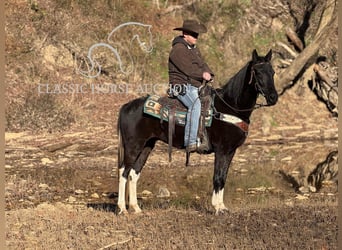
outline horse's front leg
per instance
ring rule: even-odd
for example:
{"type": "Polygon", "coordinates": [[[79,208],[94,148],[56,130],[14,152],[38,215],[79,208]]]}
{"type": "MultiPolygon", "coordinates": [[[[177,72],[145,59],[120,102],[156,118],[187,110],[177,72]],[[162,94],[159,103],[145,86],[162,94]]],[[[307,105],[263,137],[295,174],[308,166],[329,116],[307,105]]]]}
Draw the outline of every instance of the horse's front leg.
{"type": "Polygon", "coordinates": [[[117,203],[119,210],[119,214],[127,214],[126,203],[127,195],[129,198],[129,206],[134,209],[135,214],[136,213],[140,213],[141,211],[137,201],[137,182],[140,176],[140,172],[138,175],[134,169],[131,169],[129,172],[128,178],[125,178],[124,169],[125,168],[121,168],[120,170],[119,168],[119,186],[118,203],[117,203]],[[128,190],[128,194],[126,193],[128,190]],[[128,184],[128,189],[127,187],[128,184]]]}
{"type": "Polygon", "coordinates": [[[130,208],[134,209],[135,214],[136,213],[140,213],[142,211],[141,210],[138,204],[137,197],[137,182],[140,176],[140,173],[136,173],[135,169],[130,169],[129,171],[128,178],[125,177],[125,168],[120,168],[119,171],[119,184],[118,203],[117,203],[119,210],[119,214],[127,214],[126,204],[127,196],[129,197],[129,204],[130,208]]]}
{"type": "Polygon", "coordinates": [[[235,150],[227,154],[215,152],[215,163],[214,170],[213,183],[213,187],[212,204],[216,210],[216,214],[219,214],[227,210],[228,210],[224,203],[223,199],[224,195],[224,188],[230,163],[231,163],[233,157],[235,153],[235,150]]]}
{"type": "Polygon", "coordinates": [[[133,208],[135,213],[140,213],[141,211],[141,210],[138,204],[137,197],[137,183],[140,176],[140,173],[137,174],[135,170],[133,169],[131,169],[129,176],[129,204],[131,208],[133,208]]]}

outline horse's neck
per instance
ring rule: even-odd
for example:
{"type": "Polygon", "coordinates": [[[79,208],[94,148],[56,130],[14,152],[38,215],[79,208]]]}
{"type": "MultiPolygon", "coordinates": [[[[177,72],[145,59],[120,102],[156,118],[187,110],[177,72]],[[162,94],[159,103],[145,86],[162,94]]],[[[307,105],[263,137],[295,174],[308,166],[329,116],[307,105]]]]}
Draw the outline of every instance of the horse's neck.
{"type": "MultiPolygon", "coordinates": [[[[256,103],[257,95],[257,93],[254,88],[255,84],[254,80],[251,82],[249,82],[245,83],[243,90],[239,96],[237,100],[237,105],[243,109],[250,109],[254,107],[256,103]]],[[[248,82],[250,80],[249,78],[248,82]]]]}
{"type": "Polygon", "coordinates": [[[225,112],[239,116],[241,119],[248,120],[255,105],[256,104],[257,94],[254,88],[255,84],[254,79],[251,80],[250,70],[245,69],[245,71],[238,72],[242,75],[236,75],[223,87],[222,92],[224,101],[229,104],[229,106],[225,104],[221,101],[221,103],[217,105],[225,112]]]}

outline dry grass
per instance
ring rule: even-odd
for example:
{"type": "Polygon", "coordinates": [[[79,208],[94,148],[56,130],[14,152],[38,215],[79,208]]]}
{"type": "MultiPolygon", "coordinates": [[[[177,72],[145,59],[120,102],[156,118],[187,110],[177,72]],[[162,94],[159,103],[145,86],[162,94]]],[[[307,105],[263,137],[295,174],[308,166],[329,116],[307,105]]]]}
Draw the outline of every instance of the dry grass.
{"type": "Polygon", "coordinates": [[[329,249],[337,249],[337,211],[336,207],[324,204],[312,206],[297,205],[292,207],[247,208],[237,211],[233,211],[221,216],[216,216],[210,213],[199,212],[193,209],[154,209],[147,211],[140,215],[117,216],[111,211],[101,211],[83,206],[74,206],[58,203],[54,205],[44,203],[33,209],[15,210],[6,213],[7,221],[7,249],[280,249],[321,249],[325,247],[329,249]]]}
{"type": "MultiPolygon", "coordinates": [[[[9,175],[6,185],[10,194],[5,200],[14,204],[6,211],[7,233],[6,242],[8,249],[191,249],[337,249],[337,201],[336,194],[328,195],[325,189],[320,194],[310,194],[309,199],[296,199],[293,189],[276,176],[272,169],[280,166],[264,168],[266,163],[256,163],[251,167],[236,163],[232,167],[226,186],[225,201],[229,209],[228,213],[216,217],[211,205],[212,173],[212,157],[193,158],[191,167],[185,168],[182,164],[184,159],[179,152],[174,152],[173,168],[166,162],[155,161],[153,156],[143,171],[138,185],[139,201],[144,213],[138,215],[116,216],[116,203],[117,179],[108,177],[112,165],[93,157],[82,157],[72,162],[41,168],[43,172],[39,175],[38,166],[19,175],[9,175]],[[171,197],[157,198],[159,187],[167,187],[171,193],[171,197]],[[30,195],[35,193],[38,203],[24,206],[30,195]],[[142,199],[142,190],[148,190],[152,192],[151,198],[142,199]],[[100,195],[107,194],[99,199],[91,199],[90,195],[95,192],[100,195]],[[85,191],[83,195],[74,194],[76,188],[85,191]],[[77,199],[73,203],[67,200],[70,195],[77,199]],[[38,187],[42,183],[47,183],[49,188],[38,187]],[[257,191],[261,187],[267,188],[257,191]]],[[[157,149],[156,154],[167,154],[157,149]]]]}

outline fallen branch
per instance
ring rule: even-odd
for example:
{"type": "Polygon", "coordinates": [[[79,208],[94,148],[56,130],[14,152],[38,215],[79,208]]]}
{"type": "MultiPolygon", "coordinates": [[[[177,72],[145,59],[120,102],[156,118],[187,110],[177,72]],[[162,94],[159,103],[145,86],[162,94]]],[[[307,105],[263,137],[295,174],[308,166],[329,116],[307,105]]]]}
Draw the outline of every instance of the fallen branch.
{"type": "Polygon", "coordinates": [[[278,40],[277,45],[278,45],[282,47],[294,58],[296,58],[298,55],[298,53],[292,50],[290,47],[283,43],[279,41],[278,40]]]}
{"type": "Polygon", "coordinates": [[[315,64],[313,68],[313,70],[318,76],[318,77],[328,85],[329,85],[329,87],[333,88],[335,84],[333,83],[325,72],[321,70],[321,67],[317,64],[315,64]]]}
{"type": "Polygon", "coordinates": [[[132,238],[133,237],[128,237],[130,238],[120,241],[114,242],[110,244],[98,249],[99,250],[103,250],[108,248],[114,246],[121,244],[123,244],[129,242],[132,238]]]}
{"type": "Polygon", "coordinates": [[[312,43],[307,46],[295,59],[292,64],[281,73],[279,75],[275,75],[275,79],[277,86],[277,88],[284,89],[289,85],[291,85],[293,82],[303,70],[310,58],[311,58],[317,53],[321,46],[335,29],[333,27],[337,21],[337,15],[334,15],[331,19],[327,24],[315,38],[312,43]]]}
{"type": "Polygon", "coordinates": [[[286,138],[263,140],[255,140],[247,142],[244,143],[245,146],[250,145],[266,145],[283,144],[287,144],[293,142],[301,142],[299,143],[307,142],[326,141],[333,141],[338,139],[338,135],[334,136],[326,137],[296,137],[286,138]]]}
{"type": "Polygon", "coordinates": [[[297,35],[295,31],[293,31],[289,26],[286,30],[286,34],[287,36],[298,50],[303,52],[304,46],[302,42],[298,36],[297,35]]]}

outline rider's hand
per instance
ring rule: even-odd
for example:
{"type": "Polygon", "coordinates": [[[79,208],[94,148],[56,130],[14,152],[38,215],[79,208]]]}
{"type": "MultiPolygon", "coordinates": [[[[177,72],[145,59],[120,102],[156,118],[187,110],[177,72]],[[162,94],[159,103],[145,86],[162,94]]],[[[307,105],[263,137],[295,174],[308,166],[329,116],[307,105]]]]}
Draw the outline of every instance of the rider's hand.
{"type": "Polygon", "coordinates": [[[211,80],[211,74],[208,72],[203,72],[203,75],[202,76],[204,80],[209,81],[211,80]]]}

